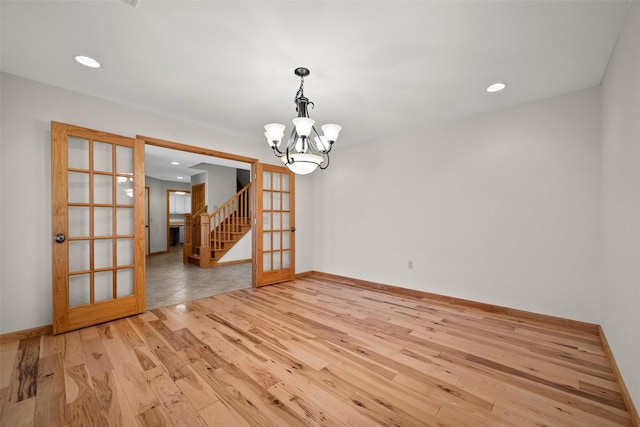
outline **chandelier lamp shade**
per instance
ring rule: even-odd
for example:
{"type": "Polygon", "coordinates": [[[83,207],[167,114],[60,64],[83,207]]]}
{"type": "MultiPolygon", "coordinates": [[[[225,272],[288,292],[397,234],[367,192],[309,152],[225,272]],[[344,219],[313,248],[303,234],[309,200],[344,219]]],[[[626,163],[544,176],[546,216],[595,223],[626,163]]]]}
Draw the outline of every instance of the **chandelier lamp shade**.
{"type": "Polygon", "coordinates": [[[319,134],[315,127],[315,121],[309,117],[308,108],[313,107],[314,103],[304,96],[304,78],[310,75],[310,71],[306,68],[301,67],[294,70],[295,75],[299,76],[301,80],[300,87],[294,98],[297,113],[297,117],[293,119],[293,128],[287,141],[283,141],[286,126],[279,123],[272,123],[265,125],[265,136],[269,145],[275,154],[293,173],[303,175],[311,173],[318,168],[325,169],[329,166],[329,153],[339,134],[341,126],[334,124],[326,124],[321,127],[323,135],[319,134]]]}

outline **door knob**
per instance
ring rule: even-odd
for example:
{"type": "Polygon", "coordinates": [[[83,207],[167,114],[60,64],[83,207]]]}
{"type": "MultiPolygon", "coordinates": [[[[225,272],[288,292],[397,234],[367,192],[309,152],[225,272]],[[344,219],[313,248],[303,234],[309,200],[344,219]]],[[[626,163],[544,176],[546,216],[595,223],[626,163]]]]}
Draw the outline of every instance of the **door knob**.
{"type": "Polygon", "coordinates": [[[295,227],[291,227],[291,232],[295,232],[296,230],[296,228],[295,227]]]}
{"type": "Polygon", "coordinates": [[[61,233],[57,233],[55,237],[55,242],[58,243],[62,243],[64,242],[66,238],[65,234],[61,233]]]}

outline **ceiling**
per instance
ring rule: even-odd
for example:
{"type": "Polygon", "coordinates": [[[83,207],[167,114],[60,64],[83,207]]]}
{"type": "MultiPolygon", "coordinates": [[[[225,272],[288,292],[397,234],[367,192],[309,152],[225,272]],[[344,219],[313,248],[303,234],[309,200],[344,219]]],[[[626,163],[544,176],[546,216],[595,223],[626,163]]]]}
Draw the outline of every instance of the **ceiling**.
{"type": "Polygon", "coordinates": [[[183,182],[190,182],[190,177],[203,172],[207,169],[199,167],[203,164],[210,164],[238,169],[251,170],[251,164],[203,155],[183,151],[164,148],[147,144],[145,147],[145,175],[154,178],[166,181],[183,182]]]}
{"type": "Polygon", "coordinates": [[[222,129],[266,147],[262,125],[278,121],[290,126],[296,110],[292,101],[300,83],[292,70],[302,65],[312,70],[305,80],[305,95],[316,104],[310,115],[320,124],[331,122],[344,126],[337,144],[359,144],[381,139],[401,131],[407,133],[429,124],[476,115],[600,84],[630,0],[582,1],[176,1],[141,0],[136,9],[123,0],[97,1],[1,1],[1,68],[4,72],[222,129]],[[92,56],[104,65],[99,70],[82,67],[72,59],[79,54],[92,56]],[[485,93],[486,86],[497,81],[507,82],[507,90],[493,94],[485,93]]]}

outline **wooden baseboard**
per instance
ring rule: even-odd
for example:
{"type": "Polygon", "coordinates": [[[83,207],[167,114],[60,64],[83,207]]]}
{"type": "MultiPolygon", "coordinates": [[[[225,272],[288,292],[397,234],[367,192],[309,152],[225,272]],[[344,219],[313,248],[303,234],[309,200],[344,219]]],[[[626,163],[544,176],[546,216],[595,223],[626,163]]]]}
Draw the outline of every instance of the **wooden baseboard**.
{"type": "Polygon", "coordinates": [[[0,335],[0,344],[2,344],[14,341],[18,341],[23,339],[35,337],[52,333],[52,325],[46,325],[38,327],[4,334],[0,335]]]}
{"type": "Polygon", "coordinates": [[[151,252],[147,255],[149,256],[152,256],[166,254],[170,252],[167,249],[166,251],[161,251],[151,252]]]}
{"type": "Polygon", "coordinates": [[[604,331],[600,325],[598,328],[599,334],[603,348],[612,368],[614,376],[621,389],[621,393],[628,412],[631,418],[632,426],[635,427],[640,427],[640,417],[628,390],[625,384],[622,376],[616,364],[615,358],[606,338],[604,331]]]}
{"type": "Polygon", "coordinates": [[[305,271],[307,272],[297,273],[296,272],[295,278],[297,279],[301,279],[310,277],[316,272],[312,271],[305,271]]]}
{"type": "Polygon", "coordinates": [[[348,285],[374,289],[378,290],[412,297],[428,299],[431,302],[443,305],[461,305],[466,307],[470,307],[490,313],[507,315],[518,318],[571,329],[597,336],[599,335],[599,325],[591,323],[542,314],[501,306],[432,293],[373,282],[336,275],[322,272],[312,271],[312,275],[316,275],[325,279],[348,285]]]}
{"type": "Polygon", "coordinates": [[[247,259],[238,260],[223,262],[219,262],[215,264],[214,268],[220,266],[225,266],[252,262],[252,259],[251,258],[247,259]]]}

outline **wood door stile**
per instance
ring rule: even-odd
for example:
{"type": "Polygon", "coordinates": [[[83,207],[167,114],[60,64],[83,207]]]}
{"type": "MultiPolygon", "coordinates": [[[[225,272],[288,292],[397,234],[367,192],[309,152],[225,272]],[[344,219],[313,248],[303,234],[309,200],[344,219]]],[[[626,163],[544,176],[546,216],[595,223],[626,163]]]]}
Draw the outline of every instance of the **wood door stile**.
{"type": "Polygon", "coordinates": [[[349,285],[316,274],[303,279],[229,293],[160,309],[56,336],[34,337],[0,345],[0,425],[51,426],[93,425],[126,426],[217,426],[225,423],[231,426],[386,426],[491,427],[504,426],[605,427],[636,426],[621,394],[621,388],[598,335],[556,323],[538,322],[460,304],[349,285]]]}

